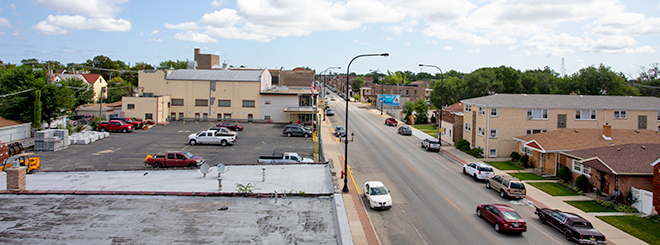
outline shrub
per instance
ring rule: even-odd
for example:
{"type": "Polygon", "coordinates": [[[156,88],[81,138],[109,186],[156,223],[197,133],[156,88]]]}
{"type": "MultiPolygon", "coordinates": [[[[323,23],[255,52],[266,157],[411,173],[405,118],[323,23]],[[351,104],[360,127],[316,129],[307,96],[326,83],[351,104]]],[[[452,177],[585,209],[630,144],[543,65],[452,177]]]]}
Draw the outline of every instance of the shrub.
{"type": "Polygon", "coordinates": [[[510,156],[513,162],[514,161],[519,161],[521,157],[521,155],[520,154],[516,152],[512,152],[510,155],[510,156]]]}
{"type": "Polygon", "coordinates": [[[529,164],[529,156],[527,155],[522,155],[520,161],[524,164],[522,165],[526,168],[530,167],[529,164]]]}
{"type": "Polygon", "coordinates": [[[470,149],[467,153],[472,156],[475,157],[481,157],[482,151],[480,148],[474,148],[470,149]]]}
{"type": "Polygon", "coordinates": [[[646,218],[648,218],[655,222],[660,222],[660,215],[658,214],[653,214],[655,215],[651,215],[646,218]]]}
{"type": "Polygon", "coordinates": [[[630,206],[624,205],[618,205],[614,208],[617,212],[632,213],[636,213],[639,211],[635,208],[630,206]]]}
{"type": "Polygon", "coordinates": [[[589,182],[587,177],[585,175],[581,175],[579,176],[578,176],[575,182],[575,186],[576,186],[581,190],[586,191],[584,192],[588,191],[589,186],[589,182]]]}
{"type": "Polygon", "coordinates": [[[596,203],[602,206],[607,208],[614,209],[614,204],[612,202],[608,201],[600,200],[596,200],[596,203]]]}
{"type": "Polygon", "coordinates": [[[371,98],[368,98],[367,101],[368,103],[372,103],[372,102],[371,98]]]}
{"type": "Polygon", "coordinates": [[[567,166],[563,166],[559,169],[558,173],[558,177],[562,180],[566,181],[566,182],[570,180],[571,178],[571,174],[570,170],[567,166]]]}
{"type": "Polygon", "coordinates": [[[467,140],[463,139],[461,139],[456,143],[455,147],[460,150],[466,152],[470,150],[470,144],[467,140]]]}
{"type": "Polygon", "coordinates": [[[434,114],[433,114],[430,120],[432,122],[430,123],[436,124],[437,122],[436,123],[436,118],[434,114]]]}

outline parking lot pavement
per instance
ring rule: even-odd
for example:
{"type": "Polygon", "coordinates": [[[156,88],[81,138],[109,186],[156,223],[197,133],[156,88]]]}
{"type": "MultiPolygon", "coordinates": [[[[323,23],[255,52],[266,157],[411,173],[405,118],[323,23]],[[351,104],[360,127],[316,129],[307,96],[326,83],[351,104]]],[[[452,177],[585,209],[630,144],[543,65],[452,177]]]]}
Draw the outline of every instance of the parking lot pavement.
{"type": "Polygon", "coordinates": [[[274,152],[298,152],[302,157],[312,158],[315,150],[314,142],[310,138],[298,137],[289,138],[282,134],[284,124],[269,123],[242,123],[244,130],[238,132],[239,136],[237,143],[226,147],[215,145],[199,145],[191,146],[187,144],[187,135],[194,133],[198,133],[220,123],[215,121],[174,121],[167,125],[160,125],[144,130],[137,130],[131,133],[110,133],[110,137],[95,142],[88,145],[71,145],[66,149],[54,152],[34,152],[34,155],[40,157],[42,170],[63,170],[86,169],[102,170],[125,169],[141,169],[146,168],[143,162],[148,154],[162,153],[172,150],[184,150],[203,157],[209,163],[213,165],[220,163],[228,164],[245,163],[255,163],[260,155],[270,155],[274,152]]]}

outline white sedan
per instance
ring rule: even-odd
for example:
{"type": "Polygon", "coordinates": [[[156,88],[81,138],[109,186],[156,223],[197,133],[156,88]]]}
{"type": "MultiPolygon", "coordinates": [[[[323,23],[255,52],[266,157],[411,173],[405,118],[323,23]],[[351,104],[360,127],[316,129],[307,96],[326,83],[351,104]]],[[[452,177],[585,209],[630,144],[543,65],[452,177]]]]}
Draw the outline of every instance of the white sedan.
{"type": "Polygon", "coordinates": [[[363,194],[367,199],[371,208],[374,209],[388,209],[392,207],[392,199],[388,191],[381,181],[370,181],[365,183],[364,187],[363,194]]]}
{"type": "Polygon", "coordinates": [[[473,162],[463,166],[463,174],[467,175],[472,176],[475,181],[482,180],[486,180],[494,176],[494,172],[492,167],[490,165],[483,163],[479,163],[473,162]]]}

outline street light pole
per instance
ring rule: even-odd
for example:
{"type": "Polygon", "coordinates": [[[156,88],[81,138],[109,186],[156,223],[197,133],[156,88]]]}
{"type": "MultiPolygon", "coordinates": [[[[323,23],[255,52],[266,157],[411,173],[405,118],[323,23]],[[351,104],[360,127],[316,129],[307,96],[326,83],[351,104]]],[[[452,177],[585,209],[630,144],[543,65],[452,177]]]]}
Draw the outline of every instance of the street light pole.
{"type": "Polygon", "coordinates": [[[387,57],[390,55],[387,53],[383,53],[381,54],[364,54],[356,56],[350,61],[347,68],[346,77],[346,103],[345,128],[346,132],[345,149],[344,161],[345,165],[344,174],[344,184],[342,192],[347,193],[349,192],[348,185],[348,173],[349,175],[348,168],[348,138],[347,138],[349,130],[348,125],[348,115],[349,113],[348,108],[350,97],[348,96],[349,88],[349,82],[350,66],[352,62],[356,59],[360,57],[375,56],[380,56],[387,57]]]}
{"type": "MultiPolygon", "coordinates": [[[[327,79],[324,76],[323,79],[323,93],[322,95],[325,99],[326,82],[327,79]]],[[[329,67],[327,68],[318,75],[321,75],[327,71],[331,70],[332,69],[341,69],[341,67],[329,67]]],[[[325,122],[326,118],[325,107],[324,108],[323,119],[325,122]]]]}
{"type": "Polygon", "coordinates": [[[436,68],[440,71],[441,75],[441,79],[440,96],[440,109],[438,125],[438,138],[440,142],[440,148],[442,144],[441,134],[440,130],[442,130],[442,126],[443,106],[443,102],[442,98],[443,90],[443,80],[444,76],[442,70],[438,66],[434,65],[423,64],[419,64],[420,67],[424,67],[424,66],[428,67],[432,67],[436,68]]]}

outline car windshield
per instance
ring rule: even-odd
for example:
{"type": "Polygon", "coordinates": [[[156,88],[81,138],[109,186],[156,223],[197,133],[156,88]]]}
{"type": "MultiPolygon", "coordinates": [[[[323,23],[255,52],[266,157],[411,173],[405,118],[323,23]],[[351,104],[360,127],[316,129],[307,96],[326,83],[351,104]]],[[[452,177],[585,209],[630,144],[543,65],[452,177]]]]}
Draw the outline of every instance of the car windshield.
{"type": "Polygon", "coordinates": [[[183,155],[187,156],[189,158],[195,157],[194,156],[192,153],[188,152],[184,152],[183,155]]]}
{"type": "Polygon", "coordinates": [[[574,222],[572,226],[576,228],[580,228],[591,229],[593,228],[591,224],[588,222],[574,222]]]}
{"type": "Polygon", "coordinates": [[[505,211],[501,213],[505,219],[522,219],[517,212],[513,211],[505,211]]]}
{"type": "Polygon", "coordinates": [[[510,187],[512,189],[525,189],[525,187],[524,183],[520,182],[511,182],[510,187]]]}
{"type": "Polygon", "coordinates": [[[494,170],[491,167],[487,166],[479,166],[478,169],[480,171],[488,172],[492,172],[494,170]]]}
{"type": "Polygon", "coordinates": [[[383,195],[388,194],[388,192],[385,187],[375,187],[370,189],[370,195],[383,195]]]}
{"type": "Polygon", "coordinates": [[[435,139],[431,139],[430,141],[429,139],[429,143],[434,144],[438,144],[439,142],[439,141],[435,139]]]}

